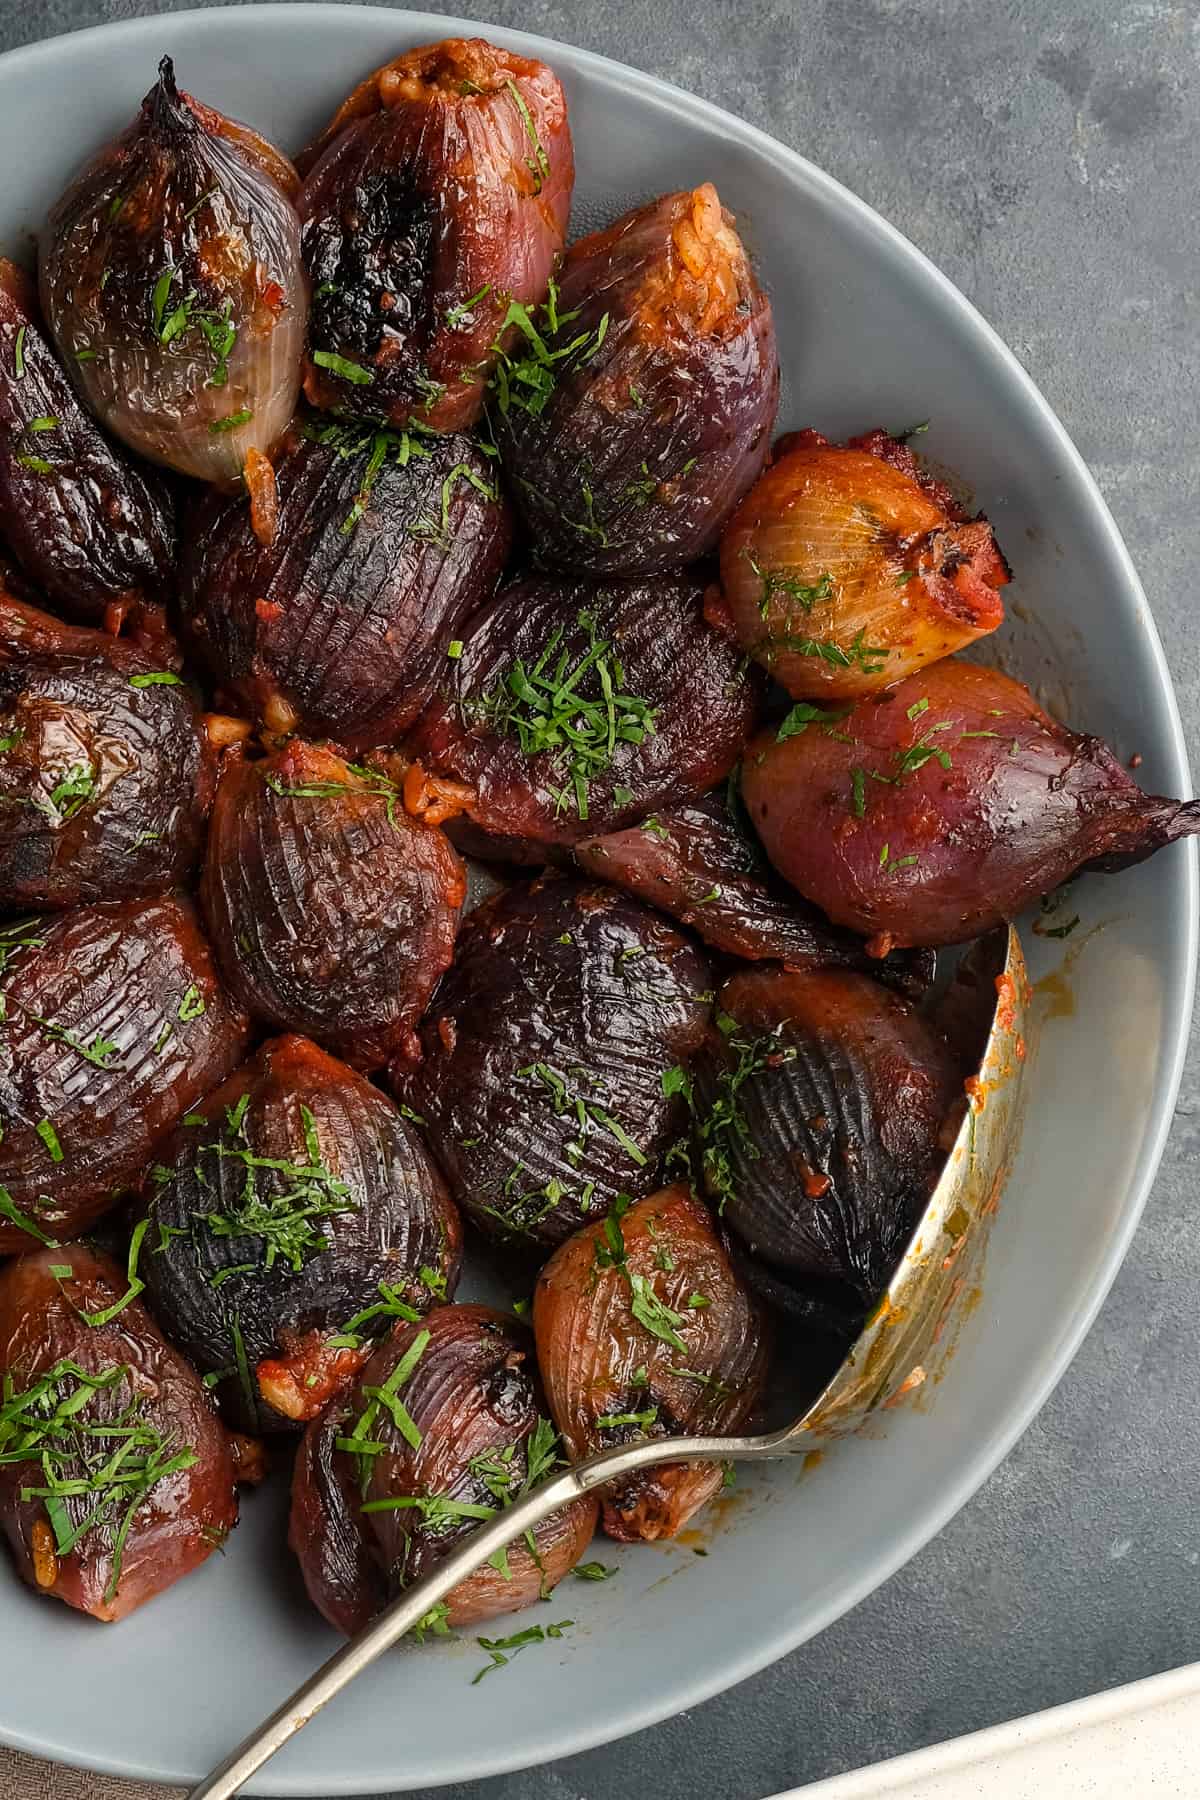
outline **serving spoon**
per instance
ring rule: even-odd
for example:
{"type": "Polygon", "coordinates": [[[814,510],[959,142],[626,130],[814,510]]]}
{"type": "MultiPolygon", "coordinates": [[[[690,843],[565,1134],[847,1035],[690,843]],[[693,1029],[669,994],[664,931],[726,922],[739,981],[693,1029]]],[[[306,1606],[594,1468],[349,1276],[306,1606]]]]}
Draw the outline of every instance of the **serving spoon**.
{"type": "Polygon", "coordinates": [[[469,1533],[436,1567],[396,1598],[328,1660],[193,1790],[187,1800],[234,1800],[254,1774],[328,1703],[481,1565],[561,1508],[618,1478],[669,1462],[752,1461],[808,1454],[823,1441],[847,1433],[878,1408],[894,1405],[936,1375],[952,1346],[949,1331],[959,1297],[968,1292],[1007,1171],[1026,1060],[1025,1027],[1030,992],[1018,936],[1012,926],[987,943],[972,969],[976,988],[994,994],[983,1054],[969,1091],[969,1106],[937,1184],[892,1280],[832,1379],[802,1414],[781,1429],[761,1435],[659,1438],[599,1453],[547,1478],[521,1499],[469,1533]]]}

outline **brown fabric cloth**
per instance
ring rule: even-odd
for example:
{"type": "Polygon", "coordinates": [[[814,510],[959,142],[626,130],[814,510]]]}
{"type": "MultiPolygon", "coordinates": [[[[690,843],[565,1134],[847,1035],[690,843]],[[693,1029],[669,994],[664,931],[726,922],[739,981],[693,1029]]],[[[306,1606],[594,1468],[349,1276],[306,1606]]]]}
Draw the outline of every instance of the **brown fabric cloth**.
{"type": "Polygon", "coordinates": [[[0,1747],[0,1800],[178,1800],[184,1790],[129,1782],[112,1777],[85,1772],[40,1760],[0,1747]]]}

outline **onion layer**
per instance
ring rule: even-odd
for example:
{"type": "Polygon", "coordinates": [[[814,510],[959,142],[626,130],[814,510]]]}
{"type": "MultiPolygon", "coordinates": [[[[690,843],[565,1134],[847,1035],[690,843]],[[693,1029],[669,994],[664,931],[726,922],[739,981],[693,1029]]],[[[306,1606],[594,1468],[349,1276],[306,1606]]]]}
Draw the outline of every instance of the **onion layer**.
{"type": "Polygon", "coordinates": [[[249,1022],[222,989],[190,903],[178,897],[100,904],[49,919],[27,920],[0,928],[0,1120],[0,1255],[29,1249],[34,1242],[73,1237],[110,1209],[147,1166],[160,1142],[184,1113],[237,1065],[245,1051],[249,1022]]]}
{"type": "Polygon", "coordinates": [[[399,426],[415,420],[441,432],[464,429],[478,419],[498,340],[512,341],[516,312],[541,300],[565,235],[574,178],[573,152],[561,85],[547,66],[476,39],[453,39],[409,51],[359,84],[301,163],[306,175],[299,203],[304,225],[304,256],[315,287],[311,339],[304,389],[314,405],[399,426]]]}
{"type": "MultiPolygon", "coordinates": [[[[546,1474],[559,1459],[555,1432],[547,1419],[529,1332],[509,1318],[479,1305],[435,1309],[421,1325],[400,1325],[304,1438],[294,1477],[290,1536],[312,1601],[332,1625],[349,1634],[362,1626],[390,1598],[434,1567],[478,1520],[493,1516],[546,1474]],[[366,1441],[363,1453],[355,1453],[351,1441],[366,1441]]],[[[523,1538],[453,1589],[440,1613],[440,1629],[470,1624],[523,1608],[544,1597],[580,1559],[594,1532],[598,1502],[587,1496],[554,1514],[535,1530],[535,1556],[523,1538]]]]}
{"type": "Polygon", "coordinates": [[[213,810],[201,898],[229,986],[265,1025],[314,1037],[358,1067],[371,1068],[414,1045],[413,1029],[451,956],[466,885],[463,867],[442,831],[409,818],[388,778],[346,763],[330,749],[295,741],[265,761],[249,762],[235,749],[226,755],[213,810]]]}
{"type": "Polygon", "coordinates": [[[933,954],[897,952],[881,959],[869,955],[863,940],[832,925],[773,876],[755,841],[742,825],[739,810],[720,789],[691,804],[652,816],[635,827],[582,841],[575,848],[576,860],[588,874],[622,888],[692,927],[710,948],[750,961],[777,960],[786,968],[845,967],[868,973],[914,998],[920,998],[933,978],[933,954]]]}
{"type": "Polygon", "coordinates": [[[778,403],[779,373],[771,306],[756,281],[733,223],[711,184],[656,199],[570,247],[558,288],[500,371],[495,424],[505,462],[515,477],[516,495],[540,558],[565,569],[608,575],[642,575],[677,568],[712,550],[728,517],[763,467],[778,403]]]}
{"type": "Polygon", "coordinates": [[[421,1029],[423,1059],[412,1074],[394,1070],[398,1092],[425,1120],[428,1139],[460,1205],[485,1235],[528,1243],[554,1244],[624,1194],[644,1194],[656,1186],[658,1166],[681,1121],[681,1100],[664,1089],[664,1076],[699,1043],[710,1003],[708,965],[687,940],[650,910],[611,889],[552,879],[503,892],[471,914],[464,926],[453,966],[441,984],[421,1029]]]}
{"type": "Polygon", "coordinates": [[[80,1243],[63,1250],[36,1252],[9,1262],[0,1275],[0,1371],[4,1375],[7,1417],[0,1470],[0,1520],[21,1577],[37,1591],[106,1622],[122,1618],[204,1562],[222,1544],[238,1519],[233,1449],[193,1368],[167,1344],[137,1298],[125,1298],[128,1282],[113,1262],[80,1243]],[[50,1473],[67,1491],[47,1493],[50,1473]],[[14,1413],[13,1400],[28,1396],[24,1412],[14,1413]],[[13,1450],[28,1445],[27,1459],[14,1460],[13,1450]]]}
{"type": "Polygon", "coordinates": [[[910,452],[880,432],[842,448],[807,430],[783,441],[787,447],[744,501],[721,541],[722,584],[737,633],[745,649],[776,676],[795,698],[853,698],[894,684],[996,629],[1004,617],[997,591],[1010,577],[986,519],[967,520],[940,484],[923,481],[910,452]]]}
{"type": "Polygon", "coordinates": [[[309,292],[300,259],[299,223],[289,198],[297,183],[290,163],[255,134],[177,90],[171,58],[165,58],[137,121],[78,172],[50,215],[41,246],[40,279],[43,304],[56,345],[84,400],[106,426],[137,451],[185,474],[228,485],[239,480],[247,459],[269,451],[295,412],[309,292]]]}
{"type": "Polygon", "coordinates": [[[567,844],[692,798],[728,774],[753,726],[758,692],[731,643],[703,620],[701,587],[684,576],[640,584],[613,582],[597,587],[559,577],[524,580],[504,590],[465,629],[461,656],[409,738],[410,746],[431,770],[451,776],[474,791],[466,800],[467,817],[489,834],[541,844],[567,844]]]}
{"type": "Polygon", "coordinates": [[[147,1185],[145,1212],[159,1241],[144,1259],[144,1274],[157,1315],[197,1367],[222,1374],[221,1401],[234,1421],[256,1430],[279,1430],[316,1416],[334,1389],[366,1361],[373,1341],[398,1318],[414,1318],[454,1291],[461,1260],[461,1225],[444,1183],[416,1134],[387,1099],[364,1078],[305,1039],[293,1036],[272,1040],[193,1112],[165,1148],[147,1185]]]}
{"type": "MultiPolygon", "coordinates": [[[[534,1296],[534,1331],[551,1411],[573,1460],[646,1437],[736,1432],[746,1423],[759,1397],[768,1365],[766,1317],[736,1277],[706,1209],[683,1184],[675,1184],[586,1226],[560,1246],[541,1273],[534,1296]]],[[[609,1486],[603,1497],[602,1524],[608,1535],[630,1542],[674,1536],[723,1483],[721,1466],[667,1464],[609,1486]]]]}
{"type": "Polygon", "coordinates": [[[393,742],[417,717],[447,666],[447,648],[462,619],[491,593],[510,544],[508,511],[482,452],[466,437],[434,438],[331,425],[290,432],[276,464],[277,529],[263,546],[243,502],[210,494],[192,513],[181,573],[181,604],[192,642],[220,683],[274,730],[283,716],[310,735],[328,734],[353,750],[393,742]]]}
{"type": "Polygon", "coordinates": [[[873,936],[877,948],[963,942],[1014,916],[1083,867],[1116,869],[1144,859],[1169,842],[1200,833],[1200,804],[1143,794],[1107,745],[1050,720],[1025,687],[996,671],[954,659],[927,670],[879,699],[866,699],[835,720],[790,719],[752,743],[743,765],[743,793],[750,816],[776,869],[835,922],[873,936]]]}
{"type": "Polygon", "coordinates": [[[165,600],[174,570],[174,527],[169,500],[160,482],[111,443],[79,402],[43,333],[32,286],[17,266],[0,258],[0,538],[50,601],[74,619],[117,626],[126,611],[165,600]]]}
{"type": "Polygon", "coordinates": [[[68,626],[9,595],[0,580],[0,907],[57,909],[101,899],[126,899],[167,888],[188,877],[197,859],[215,782],[215,756],[189,689],[147,651],[100,631],[68,626]]]}
{"type": "Polygon", "coordinates": [[[724,1217],[757,1258],[787,1275],[830,1284],[830,1297],[865,1310],[883,1290],[941,1169],[945,1122],[962,1095],[961,1072],[947,1046],[911,1004],[862,975],[838,971],[794,973],[756,970],[734,976],[719,993],[720,1031],[712,1027],[695,1067],[696,1146],[705,1185],[724,1217]]]}

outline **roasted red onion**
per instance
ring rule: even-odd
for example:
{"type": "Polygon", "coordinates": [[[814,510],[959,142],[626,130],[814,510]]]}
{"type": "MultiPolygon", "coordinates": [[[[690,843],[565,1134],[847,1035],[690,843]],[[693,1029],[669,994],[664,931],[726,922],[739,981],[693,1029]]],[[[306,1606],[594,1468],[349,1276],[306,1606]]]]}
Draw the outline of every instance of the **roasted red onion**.
{"type": "Polygon", "coordinates": [[[476,420],[499,344],[512,342],[525,308],[541,300],[564,238],[575,172],[562,86],[546,66],[475,39],[453,39],[407,52],[360,83],[301,162],[306,176],[299,204],[304,224],[304,255],[315,289],[305,391],[315,405],[400,426],[414,419],[440,431],[460,430],[476,420]]]}
{"type": "MultiPolygon", "coordinates": [[[[539,1276],[534,1298],[534,1328],[550,1409],[573,1461],[645,1437],[734,1433],[743,1427],[756,1405],[766,1376],[769,1343],[765,1316],[737,1278],[706,1209],[681,1182],[632,1204],[617,1202],[605,1219],[586,1225],[558,1248],[539,1276]]],[[[667,1464],[612,1484],[603,1494],[602,1524],[609,1535],[627,1542],[674,1536],[723,1483],[720,1464],[667,1464]]]]}
{"type": "Polygon", "coordinates": [[[678,567],[711,550],[730,515],[763,467],[778,404],[779,372],[770,303],[759,288],[733,224],[710,182],[694,190],[663,196],[570,247],[558,285],[540,311],[522,321],[522,335],[499,365],[494,413],[497,436],[538,555],[559,567],[605,575],[642,575],[678,567]]]}
{"type": "Polygon", "coordinates": [[[707,964],[689,942],[652,911],[610,889],[553,878],[504,891],[472,914],[464,925],[453,966],[444,978],[420,1031],[423,1060],[410,1076],[396,1069],[397,1091],[425,1121],[426,1134],[457,1200],[484,1233],[502,1239],[553,1245],[624,1193],[644,1194],[655,1186],[660,1162],[680,1123],[680,1099],[664,1091],[664,1076],[700,1042],[710,1000],[707,964]]]}
{"type": "MultiPolygon", "coordinates": [[[[390,1598],[434,1567],[479,1520],[490,1518],[543,1478],[560,1461],[556,1434],[546,1414],[529,1331],[504,1315],[474,1305],[438,1308],[419,1325],[400,1325],[354,1381],[307,1430],[295,1467],[290,1536],[310,1597],[328,1621],[347,1635],[360,1628],[390,1598]]],[[[557,1512],[535,1530],[535,1555],[523,1537],[453,1589],[424,1627],[443,1631],[521,1609],[544,1597],[579,1560],[594,1533],[598,1502],[588,1496],[557,1512]]]]}
{"type": "Polygon", "coordinates": [[[1108,746],[1049,719],[1024,686],[993,670],[955,659],[929,669],[878,699],[861,700],[847,715],[817,715],[801,707],[753,743],[743,765],[743,793],[749,814],[776,869],[837,923],[874,936],[876,949],[966,941],[1009,918],[1083,867],[1117,869],[1144,859],[1169,842],[1200,833],[1200,804],[1144,794],[1108,746]]]}
{"type": "Polygon", "coordinates": [[[447,649],[460,622],[491,593],[509,548],[509,517],[488,461],[466,437],[364,430],[328,423],[291,432],[276,463],[277,528],[272,542],[262,546],[242,502],[208,495],[191,517],[181,577],[181,601],[192,641],[220,682],[274,729],[327,733],[354,750],[394,741],[418,715],[447,665],[447,649]]]}
{"type": "Polygon", "coordinates": [[[298,180],[289,162],[257,135],[177,90],[171,58],[166,58],[135,122],[78,172],[50,215],[41,246],[40,281],[43,305],[56,345],[81,394],[102,422],[137,451],[186,474],[228,485],[240,479],[248,459],[268,453],[294,413],[299,387],[308,295],[300,257],[299,224],[291,202],[298,180]]]}
{"type": "Polygon", "coordinates": [[[15,265],[0,258],[0,538],[50,600],[73,618],[118,626],[126,612],[165,599],[173,574],[174,528],[169,501],[157,478],[134,463],[108,439],[80,404],[42,331],[33,285],[15,265]]]}
{"type": "Polygon", "coordinates": [[[233,1449],[194,1370],[165,1341],[114,1263],[80,1243],[59,1250],[37,1252],[8,1262],[0,1276],[0,1367],[5,1381],[0,1413],[0,1520],[22,1579],[38,1592],[105,1621],[121,1619],[200,1565],[224,1541],[238,1519],[233,1449]]]}
{"type": "Polygon", "coordinates": [[[933,981],[934,958],[931,952],[896,952],[882,959],[869,955],[863,939],[833,926],[774,876],[754,839],[743,826],[739,803],[722,788],[688,805],[647,817],[639,825],[580,842],[575,848],[576,860],[589,875],[609,882],[663,910],[692,929],[714,950],[750,961],[779,961],[785,968],[843,967],[869,973],[912,998],[919,998],[933,981]]]}
{"type": "Polygon", "coordinates": [[[230,988],[267,1027],[312,1036],[359,1068],[371,1068],[415,1046],[414,1028],[439,977],[451,959],[466,884],[462,863],[441,830],[408,817],[389,778],[344,761],[330,749],[295,740],[264,761],[248,761],[235,749],[226,757],[214,804],[200,898],[230,988]]]}
{"type": "Polygon", "coordinates": [[[429,770],[466,784],[466,817],[488,833],[541,844],[568,844],[692,798],[729,773],[754,722],[757,690],[733,646],[703,621],[701,587],[686,578],[593,587],[559,577],[525,580],[505,590],[468,624],[453,671],[410,735],[409,745],[429,770]]]}
{"type": "Polygon", "coordinates": [[[936,1180],[947,1144],[946,1128],[962,1116],[962,1072],[944,1041],[910,1003],[861,974],[838,971],[782,972],[758,969],[735,975],[720,991],[716,1020],[695,1063],[694,1096],[695,1148],[703,1183],[722,1216],[758,1259],[786,1277],[827,1284],[831,1299],[864,1311],[883,1290],[936,1180]]]}
{"type": "Polygon", "coordinates": [[[175,897],[98,904],[52,918],[28,919],[0,928],[0,1255],[75,1236],[109,1209],[140,1176],[158,1145],[182,1114],[238,1064],[247,1043],[247,1019],[222,991],[190,903],[175,897]]]}
{"type": "Polygon", "coordinates": [[[144,649],[102,631],[65,625],[9,595],[0,580],[0,908],[57,909],[102,899],[125,899],[167,888],[187,877],[197,860],[215,780],[215,755],[191,693],[178,676],[144,649]]]}
{"type": "Polygon", "coordinates": [[[453,1292],[461,1260],[461,1226],[443,1181],[416,1134],[390,1101],[360,1075],[301,1037],[275,1038],[185,1118],[146,1183],[145,1217],[151,1224],[139,1267],[158,1317],[197,1368],[222,1376],[220,1392],[228,1414],[252,1430],[277,1430],[317,1416],[335,1388],[363,1365],[377,1336],[398,1318],[413,1320],[453,1292]]]}
{"type": "Polygon", "coordinates": [[[1004,613],[997,591],[1010,575],[985,518],[968,519],[944,485],[924,476],[905,445],[879,431],[837,447],[812,430],[784,439],[777,459],[743,502],[721,541],[721,569],[724,591],[738,636],[746,649],[796,697],[857,697],[894,684],[998,628],[1004,613]]]}

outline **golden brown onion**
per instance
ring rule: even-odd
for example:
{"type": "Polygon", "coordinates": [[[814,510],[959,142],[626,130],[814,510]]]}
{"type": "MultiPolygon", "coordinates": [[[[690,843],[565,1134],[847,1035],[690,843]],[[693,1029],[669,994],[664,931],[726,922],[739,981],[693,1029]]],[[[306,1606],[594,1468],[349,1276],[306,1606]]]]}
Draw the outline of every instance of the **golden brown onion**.
{"type": "MultiPolygon", "coordinates": [[[[400,1325],[354,1381],[307,1430],[297,1461],[293,1490],[290,1536],[312,1601],[332,1624],[348,1634],[362,1626],[391,1597],[432,1569],[478,1521],[492,1517],[544,1477],[560,1459],[556,1436],[546,1412],[530,1333],[513,1320],[480,1305],[438,1307],[420,1324],[400,1325]]],[[[594,1532],[598,1502],[587,1496],[560,1510],[535,1529],[536,1556],[522,1538],[451,1591],[441,1615],[443,1626],[466,1625],[526,1607],[545,1596],[580,1559],[594,1532]]]]}
{"type": "Polygon", "coordinates": [[[84,399],[105,425],[137,451],[186,474],[228,485],[238,480],[249,457],[269,451],[296,409],[309,293],[300,258],[300,226],[290,198],[298,183],[291,164],[261,138],[176,89],[172,60],[165,57],[137,121],[78,172],[51,213],[41,244],[40,278],[43,306],[57,348],[84,399]]]}
{"type": "MultiPolygon", "coordinates": [[[[533,1317],[539,1362],[553,1417],[573,1460],[646,1437],[736,1432],[746,1423],[760,1395],[767,1369],[768,1341],[765,1315],[737,1278],[706,1209],[680,1182],[623,1208],[619,1201],[604,1219],[584,1227],[559,1247],[543,1270],[535,1291],[533,1317]]],[[[716,1464],[668,1464],[614,1483],[603,1495],[602,1523],[607,1534],[627,1542],[673,1536],[722,1485],[723,1470],[716,1464]]]]}
{"type": "Polygon", "coordinates": [[[726,530],[721,545],[721,578],[732,621],[744,647],[797,698],[853,697],[884,688],[995,630],[1004,618],[997,590],[1010,579],[986,519],[967,520],[943,486],[922,479],[912,454],[881,432],[857,441],[870,448],[834,446],[814,431],[784,439],[784,451],[755,485],[726,530]]]}

